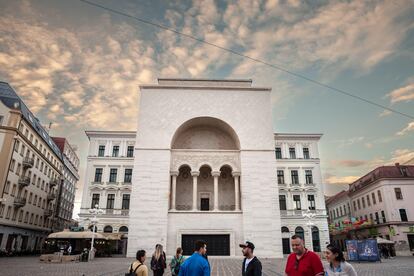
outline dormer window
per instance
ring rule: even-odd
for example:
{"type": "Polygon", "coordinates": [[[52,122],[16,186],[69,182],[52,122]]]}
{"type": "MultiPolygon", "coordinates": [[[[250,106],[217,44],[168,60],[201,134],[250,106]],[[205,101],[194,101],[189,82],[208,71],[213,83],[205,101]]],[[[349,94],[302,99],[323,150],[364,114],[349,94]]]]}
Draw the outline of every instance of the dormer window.
{"type": "Polygon", "coordinates": [[[401,173],[404,177],[408,176],[407,172],[407,168],[405,167],[399,167],[401,173]]]}

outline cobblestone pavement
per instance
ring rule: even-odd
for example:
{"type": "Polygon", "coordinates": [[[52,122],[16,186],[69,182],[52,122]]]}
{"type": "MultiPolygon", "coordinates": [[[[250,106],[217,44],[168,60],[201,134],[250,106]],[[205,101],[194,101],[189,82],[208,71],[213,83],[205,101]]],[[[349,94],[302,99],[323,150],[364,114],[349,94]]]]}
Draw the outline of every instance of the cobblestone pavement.
{"type": "MultiPolygon", "coordinates": [[[[17,275],[44,276],[54,275],[59,276],[63,275],[72,276],[124,276],[132,259],[128,258],[98,258],[91,262],[83,263],[70,263],[62,264],[40,263],[37,257],[13,257],[9,258],[0,258],[0,275],[11,276],[17,275]]],[[[398,258],[386,260],[381,263],[353,263],[359,276],[380,275],[388,276],[386,275],[410,276],[414,276],[414,257],[398,257],[398,258]]],[[[210,258],[212,270],[212,276],[226,276],[241,275],[241,259],[222,259],[210,258]]],[[[262,259],[263,269],[263,276],[283,275],[284,267],[286,259],[262,259]]],[[[164,276],[170,276],[170,272],[166,272],[164,276]]]]}

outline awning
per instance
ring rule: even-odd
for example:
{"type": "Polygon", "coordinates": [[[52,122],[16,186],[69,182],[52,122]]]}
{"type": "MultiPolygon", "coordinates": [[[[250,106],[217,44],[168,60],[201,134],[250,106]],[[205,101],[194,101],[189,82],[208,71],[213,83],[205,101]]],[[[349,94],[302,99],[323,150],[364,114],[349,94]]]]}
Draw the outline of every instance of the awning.
{"type": "Polygon", "coordinates": [[[377,237],[376,239],[378,244],[394,244],[394,242],[386,239],[380,238],[382,237],[377,237]]]}
{"type": "Polygon", "coordinates": [[[92,239],[93,234],[94,236],[94,238],[97,239],[106,239],[106,237],[100,233],[94,233],[90,231],[77,232],[65,231],[61,231],[63,232],[58,232],[49,234],[48,238],[51,239],[92,239]]]}

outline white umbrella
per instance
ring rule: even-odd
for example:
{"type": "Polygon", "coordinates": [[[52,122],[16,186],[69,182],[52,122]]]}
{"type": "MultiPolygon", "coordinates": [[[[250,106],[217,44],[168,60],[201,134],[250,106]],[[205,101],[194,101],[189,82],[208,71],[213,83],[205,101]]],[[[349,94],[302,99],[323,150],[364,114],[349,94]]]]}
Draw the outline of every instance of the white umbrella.
{"type": "Polygon", "coordinates": [[[99,233],[94,233],[90,231],[77,232],[65,231],[61,231],[63,232],[58,232],[49,234],[48,238],[51,239],[92,239],[93,236],[93,234],[95,239],[105,239],[106,241],[106,237],[99,233]]]}
{"type": "Polygon", "coordinates": [[[380,238],[382,237],[377,237],[376,240],[377,240],[377,244],[394,244],[394,242],[386,239],[380,238]]]}

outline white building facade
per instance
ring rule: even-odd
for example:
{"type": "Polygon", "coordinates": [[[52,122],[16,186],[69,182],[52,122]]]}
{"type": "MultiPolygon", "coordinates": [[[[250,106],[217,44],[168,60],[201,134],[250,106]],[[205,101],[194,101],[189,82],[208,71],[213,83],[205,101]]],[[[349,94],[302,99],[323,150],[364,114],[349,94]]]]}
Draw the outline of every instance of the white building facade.
{"type": "MultiPolygon", "coordinates": [[[[361,239],[381,237],[390,240],[394,242],[394,247],[396,255],[411,255],[414,250],[414,205],[410,197],[414,194],[414,166],[397,164],[394,166],[383,166],[377,168],[350,184],[347,194],[348,199],[344,196],[340,197],[342,201],[348,200],[350,202],[351,217],[355,221],[368,222],[361,226],[344,232],[346,239],[361,239]]],[[[334,203],[338,201],[334,199],[328,199],[329,207],[329,211],[333,210],[334,203]]],[[[333,236],[333,240],[340,240],[337,234],[333,236]]],[[[341,218],[336,218],[336,221],[341,220],[341,218]]]]}
{"type": "Polygon", "coordinates": [[[97,205],[99,209],[104,210],[104,214],[99,216],[97,226],[97,231],[112,236],[119,241],[115,249],[116,253],[122,254],[126,254],[126,244],[129,227],[129,211],[134,155],[134,148],[136,131],[85,131],[90,141],[87,163],[86,176],[80,213],[80,226],[91,229],[93,226],[91,220],[92,215],[89,213],[89,209],[93,208],[97,205]]]}
{"type": "Polygon", "coordinates": [[[209,80],[159,79],[158,84],[141,86],[138,132],[86,131],[90,141],[86,180],[81,211],[81,226],[91,228],[89,209],[97,203],[106,213],[98,218],[98,232],[105,232],[105,228],[117,234],[122,226],[129,228],[128,239],[128,256],[135,256],[137,249],[145,249],[150,255],[157,243],[163,244],[168,255],[174,255],[176,247],[182,247],[185,254],[192,254],[195,239],[207,240],[210,256],[242,256],[238,244],[249,239],[256,244],[256,254],[262,257],[279,257],[290,251],[290,237],[295,233],[303,236],[308,246],[319,251],[329,240],[320,168],[318,145],[321,134],[273,134],[270,101],[270,88],[253,87],[250,80],[209,80]],[[111,169],[117,168],[120,175],[124,175],[124,168],[133,168],[132,185],[121,180],[115,186],[110,179],[111,169]],[[131,204],[129,213],[122,208],[108,209],[108,194],[115,194],[115,204],[122,204],[124,196],[131,193],[131,204]],[[114,147],[118,144],[124,151],[133,146],[133,158],[113,157],[114,147]],[[307,220],[302,216],[308,210],[315,215],[312,229],[307,226],[307,220]],[[290,155],[291,146],[295,149],[295,155],[290,155]],[[281,180],[280,170],[284,174],[281,180]]]}
{"type": "Polygon", "coordinates": [[[194,240],[202,238],[208,242],[210,255],[241,255],[238,244],[247,239],[255,243],[257,255],[281,257],[282,253],[278,199],[278,191],[276,183],[276,161],[274,157],[274,145],[270,98],[271,88],[253,87],[250,80],[207,80],[159,79],[158,84],[140,86],[140,98],[131,203],[128,256],[134,256],[139,248],[151,253],[157,243],[162,244],[170,256],[178,246],[182,246],[186,255],[193,251],[194,240]]]}
{"type": "Polygon", "coordinates": [[[323,184],[321,174],[319,153],[318,146],[319,141],[322,136],[321,134],[275,134],[275,151],[277,166],[277,181],[279,189],[279,203],[281,216],[283,251],[284,255],[290,253],[290,237],[295,234],[302,236],[304,238],[306,246],[310,249],[317,252],[321,252],[329,242],[329,233],[327,221],[327,215],[325,205],[323,184]],[[309,213],[314,217],[310,221],[303,216],[309,213]]]}

